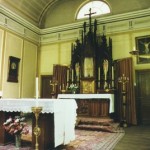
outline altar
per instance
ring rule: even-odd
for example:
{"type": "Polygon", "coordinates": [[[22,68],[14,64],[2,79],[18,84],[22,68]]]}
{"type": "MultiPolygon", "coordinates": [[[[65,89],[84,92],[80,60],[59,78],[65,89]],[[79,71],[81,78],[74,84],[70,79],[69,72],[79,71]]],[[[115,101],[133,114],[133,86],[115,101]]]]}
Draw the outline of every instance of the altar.
{"type": "Polygon", "coordinates": [[[78,113],[86,115],[95,116],[99,117],[99,116],[101,109],[105,109],[104,116],[108,115],[106,114],[114,113],[114,94],[110,93],[104,93],[102,94],[58,94],[58,99],[76,99],[76,101],[78,105],[78,113]],[[100,105],[101,101],[103,101],[103,107],[104,107],[106,108],[102,108],[100,105]]]}
{"type": "MultiPolygon", "coordinates": [[[[64,145],[75,139],[75,132],[74,128],[75,128],[76,117],[76,113],[77,105],[74,99],[71,99],[71,101],[64,99],[17,99],[0,99],[0,114],[1,116],[0,125],[1,127],[3,123],[7,118],[6,119],[4,113],[17,112],[32,113],[31,107],[39,106],[43,108],[38,120],[39,124],[39,126],[41,129],[41,134],[39,137],[39,148],[40,150],[47,149],[58,146],[64,144],[64,145]]],[[[1,143],[9,142],[7,138],[5,136],[5,132],[3,128],[0,128],[1,135],[0,142],[1,143]]],[[[32,132],[32,144],[34,148],[35,142],[35,137],[32,132]]],[[[33,116],[33,123],[32,128],[34,128],[35,123],[35,119],[33,116]]]]}

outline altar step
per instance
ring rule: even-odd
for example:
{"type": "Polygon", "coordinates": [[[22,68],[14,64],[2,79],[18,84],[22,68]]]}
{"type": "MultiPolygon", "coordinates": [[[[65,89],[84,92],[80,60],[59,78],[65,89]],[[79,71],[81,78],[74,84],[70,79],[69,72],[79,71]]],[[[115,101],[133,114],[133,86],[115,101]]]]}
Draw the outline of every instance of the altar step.
{"type": "Polygon", "coordinates": [[[77,118],[76,129],[87,130],[99,131],[112,132],[117,132],[119,131],[120,133],[120,124],[115,122],[114,121],[113,119],[109,118],[105,118],[89,117],[79,117],[77,118]]]}

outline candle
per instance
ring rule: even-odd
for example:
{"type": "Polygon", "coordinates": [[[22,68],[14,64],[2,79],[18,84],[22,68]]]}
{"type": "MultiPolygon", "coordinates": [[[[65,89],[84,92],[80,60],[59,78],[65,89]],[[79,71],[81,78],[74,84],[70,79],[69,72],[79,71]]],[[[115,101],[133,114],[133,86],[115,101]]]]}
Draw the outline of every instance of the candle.
{"type": "Polygon", "coordinates": [[[114,80],[114,69],[112,65],[112,80],[114,80]]]}
{"type": "Polygon", "coordinates": [[[100,82],[100,66],[98,69],[98,79],[100,82]]]}
{"type": "Polygon", "coordinates": [[[69,68],[67,71],[67,83],[69,80],[69,68]]]}
{"type": "Polygon", "coordinates": [[[73,73],[74,73],[72,68],[72,81],[73,83],[74,75],[73,73]]]}
{"type": "Polygon", "coordinates": [[[36,77],[36,99],[38,99],[39,93],[39,88],[38,81],[39,83],[38,78],[38,77],[36,77]]]}

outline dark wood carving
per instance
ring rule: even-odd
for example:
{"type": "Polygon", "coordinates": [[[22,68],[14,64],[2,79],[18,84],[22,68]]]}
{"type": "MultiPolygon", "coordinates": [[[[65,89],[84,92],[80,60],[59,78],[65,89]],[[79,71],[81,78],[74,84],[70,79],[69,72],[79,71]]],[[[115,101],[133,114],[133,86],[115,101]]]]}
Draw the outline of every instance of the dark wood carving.
{"type": "Polygon", "coordinates": [[[78,107],[77,112],[79,116],[95,117],[109,117],[109,99],[96,99],[98,100],[90,99],[92,100],[87,99],[83,100],[84,99],[78,99],[76,100],[78,107]]]}
{"type": "Polygon", "coordinates": [[[111,89],[113,88],[112,81],[112,68],[113,64],[112,53],[112,41],[110,37],[107,43],[107,40],[106,35],[102,34],[104,35],[97,34],[97,23],[96,19],[92,25],[91,19],[91,15],[92,13],[90,11],[89,18],[89,26],[84,21],[83,27],[82,36],[81,40],[77,39],[75,42],[75,44],[72,44],[71,64],[71,68],[73,71],[73,80],[68,80],[72,82],[80,85],[80,82],[82,79],[91,78],[96,81],[96,91],[94,92],[97,92],[97,89],[111,89]],[[85,77],[84,70],[84,63],[85,58],[92,58],[93,62],[92,61],[91,67],[94,68],[90,71],[93,71],[91,75],[85,77]],[[104,72],[104,61],[107,60],[108,62],[108,70],[106,76],[108,77],[105,77],[104,72]],[[79,65],[80,70],[78,74],[76,66],[79,65]],[[89,27],[89,30],[87,32],[87,28],[89,27]],[[103,85],[106,83],[107,86],[103,85]]]}

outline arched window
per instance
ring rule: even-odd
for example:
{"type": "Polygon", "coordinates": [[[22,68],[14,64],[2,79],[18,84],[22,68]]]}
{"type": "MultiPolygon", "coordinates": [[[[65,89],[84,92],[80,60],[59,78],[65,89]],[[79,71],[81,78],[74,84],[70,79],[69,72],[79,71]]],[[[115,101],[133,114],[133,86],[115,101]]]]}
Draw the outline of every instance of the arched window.
{"type": "Polygon", "coordinates": [[[95,0],[96,1],[92,1],[85,4],[85,5],[81,7],[78,13],[76,18],[79,19],[81,19],[89,17],[90,16],[86,15],[84,14],[88,14],[90,9],[92,10],[90,11],[94,14],[91,16],[97,16],[105,14],[110,13],[110,8],[106,2],[95,0]]]}

